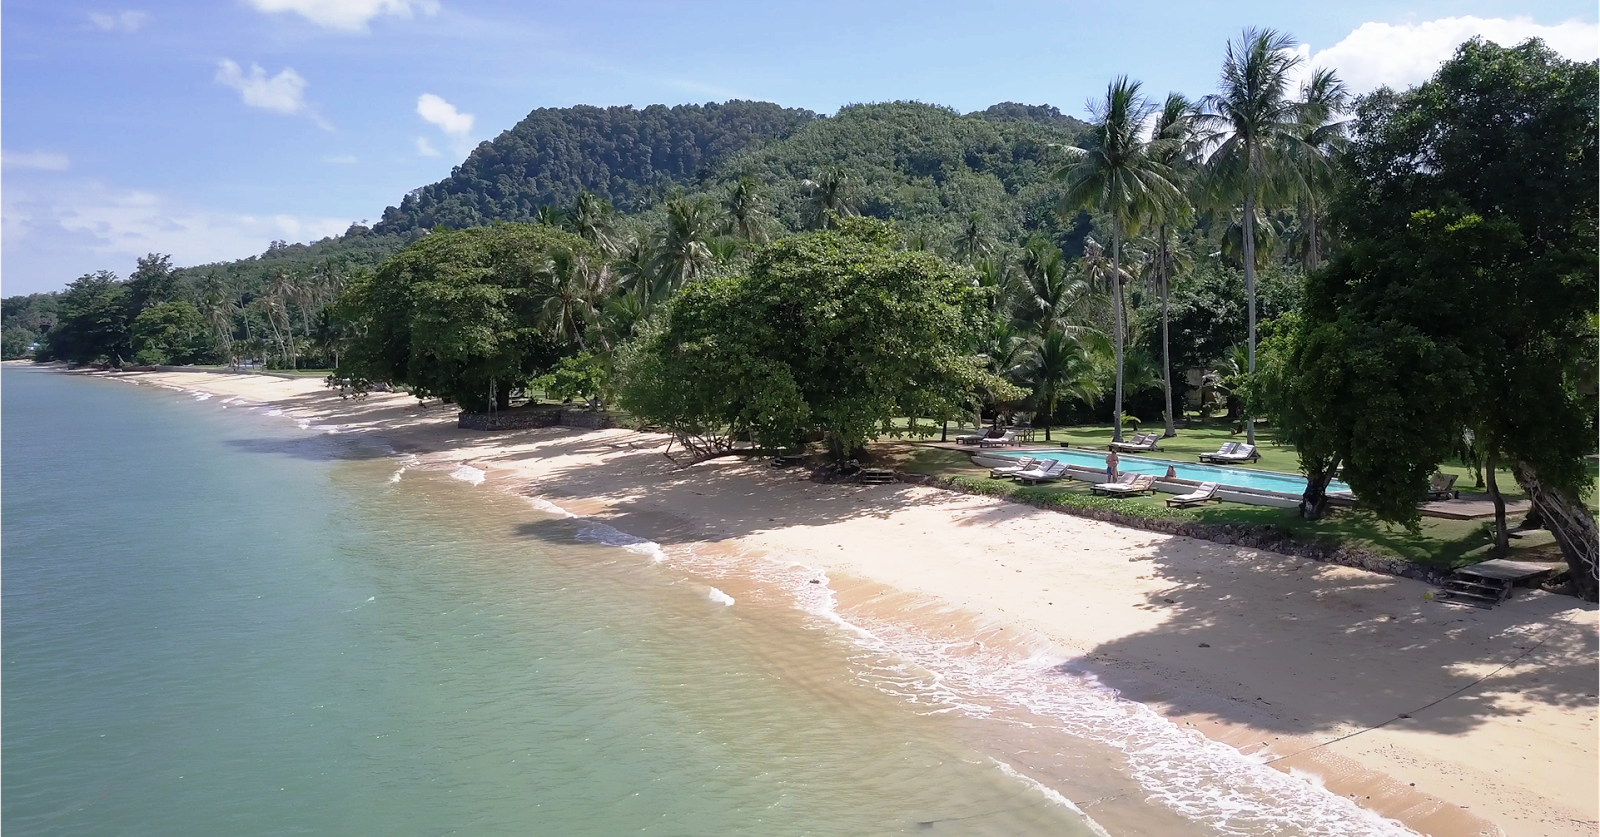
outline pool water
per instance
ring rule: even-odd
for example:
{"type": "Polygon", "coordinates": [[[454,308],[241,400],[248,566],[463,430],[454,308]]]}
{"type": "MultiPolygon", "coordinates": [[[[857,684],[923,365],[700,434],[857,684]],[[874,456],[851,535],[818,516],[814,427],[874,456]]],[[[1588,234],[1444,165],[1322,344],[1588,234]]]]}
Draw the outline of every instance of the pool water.
{"type": "MultiPolygon", "coordinates": [[[[1173,468],[1178,479],[1200,482],[1216,482],[1223,486],[1293,495],[1303,494],[1307,480],[1301,475],[1141,457],[1121,454],[1118,468],[1123,473],[1165,476],[1169,467],[1173,468]]],[[[1038,458],[1063,461],[1074,466],[1104,471],[1106,453],[1062,449],[1058,450],[1018,452],[999,454],[1013,458],[1028,455],[1038,458]]],[[[1350,491],[1348,485],[1333,479],[1327,489],[1330,493],[1350,491]]]]}

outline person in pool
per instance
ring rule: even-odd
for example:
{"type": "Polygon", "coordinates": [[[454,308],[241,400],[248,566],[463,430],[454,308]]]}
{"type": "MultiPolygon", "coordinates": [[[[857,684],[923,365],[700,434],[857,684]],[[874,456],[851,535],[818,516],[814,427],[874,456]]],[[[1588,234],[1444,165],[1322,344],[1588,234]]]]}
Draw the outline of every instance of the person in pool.
{"type": "Polygon", "coordinates": [[[1120,461],[1117,451],[1113,449],[1109,451],[1105,461],[1108,481],[1115,482],[1117,478],[1117,471],[1120,461]]]}

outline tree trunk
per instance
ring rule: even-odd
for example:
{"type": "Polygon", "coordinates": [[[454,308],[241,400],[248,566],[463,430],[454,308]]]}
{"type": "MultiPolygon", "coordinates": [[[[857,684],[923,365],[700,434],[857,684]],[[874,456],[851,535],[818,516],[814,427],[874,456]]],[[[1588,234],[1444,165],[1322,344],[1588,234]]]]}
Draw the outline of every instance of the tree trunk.
{"type": "Polygon", "coordinates": [[[503,388],[496,387],[494,397],[495,410],[499,411],[503,411],[510,408],[510,396],[511,390],[509,387],[503,388]]]}
{"type": "Polygon", "coordinates": [[[1120,275],[1120,223],[1113,221],[1113,273],[1115,317],[1115,332],[1114,339],[1116,368],[1114,389],[1113,442],[1123,442],[1122,428],[1124,377],[1124,314],[1122,297],[1123,293],[1120,275]]]}
{"type": "Polygon", "coordinates": [[[1166,425],[1163,438],[1176,437],[1174,406],[1171,379],[1169,336],[1169,286],[1170,278],[1167,274],[1168,256],[1167,248],[1166,227],[1164,223],[1160,230],[1160,248],[1158,268],[1161,291],[1162,352],[1163,383],[1165,399],[1165,419],[1166,425]]]}
{"type": "Polygon", "coordinates": [[[941,442],[946,442],[948,439],[948,429],[949,421],[947,419],[943,421],[941,429],[941,442]]]}
{"type": "Polygon", "coordinates": [[[1317,269],[1320,265],[1320,249],[1315,205],[1313,204],[1308,207],[1306,222],[1308,241],[1307,266],[1308,271],[1317,269]]]}
{"type": "Polygon", "coordinates": [[[1600,593],[1600,532],[1590,508],[1579,499],[1570,497],[1541,481],[1535,468],[1525,461],[1515,458],[1512,462],[1513,473],[1543,517],[1545,525],[1553,534],[1569,566],[1574,590],[1586,601],[1595,601],[1600,593]]]}
{"type": "MultiPolygon", "coordinates": [[[[1255,263],[1254,220],[1255,202],[1252,184],[1248,184],[1244,201],[1244,225],[1243,229],[1244,271],[1247,298],[1248,318],[1248,372],[1252,377],[1256,367],[1256,348],[1257,314],[1255,290],[1255,263]]],[[[1254,417],[1247,408],[1244,415],[1247,443],[1254,445],[1256,441],[1255,434],[1254,417]]]]}
{"type": "Polygon", "coordinates": [[[1494,508],[1495,544],[1494,555],[1499,558],[1505,558],[1509,552],[1509,535],[1506,517],[1505,501],[1498,488],[1495,470],[1497,466],[1497,458],[1492,447],[1487,455],[1486,473],[1488,493],[1494,508]]]}
{"type": "Polygon", "coordinates": [[[1307,474],[1307,485],[1299,507],[1300,514],[1303,519],[1310,521],[1320,520],[1325,516],[1328,506],[1327,488],[1342,461],[1342,457],[1335,457],[1325,468],[1313,469],[1307,474]]]}

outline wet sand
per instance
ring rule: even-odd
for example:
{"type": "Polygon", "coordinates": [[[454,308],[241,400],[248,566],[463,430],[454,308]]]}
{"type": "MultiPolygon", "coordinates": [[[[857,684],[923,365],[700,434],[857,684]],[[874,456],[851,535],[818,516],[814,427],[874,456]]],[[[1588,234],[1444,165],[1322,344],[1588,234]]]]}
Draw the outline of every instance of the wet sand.
{"type": "MultiPolygon", "coordinates": [[[[674,549],[694,549],[700,556],[774,554],[827,571],[840,615],[856,624],[906,625],[953,648],[964,644],[1019,660],[1048,655],[1193,731],[1316,782],[1370,810],[1428,835],[1594,835],[1600,826],[1600,757],[1597,753],[1596,609],[1570,598],[1528,590],[1491,612],[1427,603],[1421,583],[1271,554],[1134,530],[994,500],[905,485],[868,487],[815,484],[795,472],[723,458],[682,470],[662,455],[665,437],[620,430],[584,432],[561,428],[495,433],[458,430],[452,407],[422,407],[410,396],[380,394],[344,401],[316,380],[201,373],[133,373],[115,376],[272,406],[308,427],[380,436],[424,465],[469,464],[501,487],[674,549]]],[[[1117,817],[1094,813],[1115,834],[1117,817]]],[[[1035,770],[1051,771],[1042,755],[1035,770]]]]}

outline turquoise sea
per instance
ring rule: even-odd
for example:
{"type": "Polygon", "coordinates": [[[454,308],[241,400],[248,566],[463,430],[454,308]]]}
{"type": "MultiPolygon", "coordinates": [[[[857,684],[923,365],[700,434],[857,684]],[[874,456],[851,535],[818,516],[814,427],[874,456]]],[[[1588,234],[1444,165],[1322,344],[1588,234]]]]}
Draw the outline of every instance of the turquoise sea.
{"type": "Polygon", "coordinates": [[[418,467],[377,439],[302,427],[264,406],[99,378],[9,367],[0,376],[0,547],[3,551],[3,788],[0,828],[11,835],[894,835],[1331,835],[1403,833],[1334,796],[1197,737],[1057,664],[959,653],[893,618],[850,622],[829,611],[830,588],[796,566],[737,573],[656,548],[474,480],[471,470],[418,467]]]}

